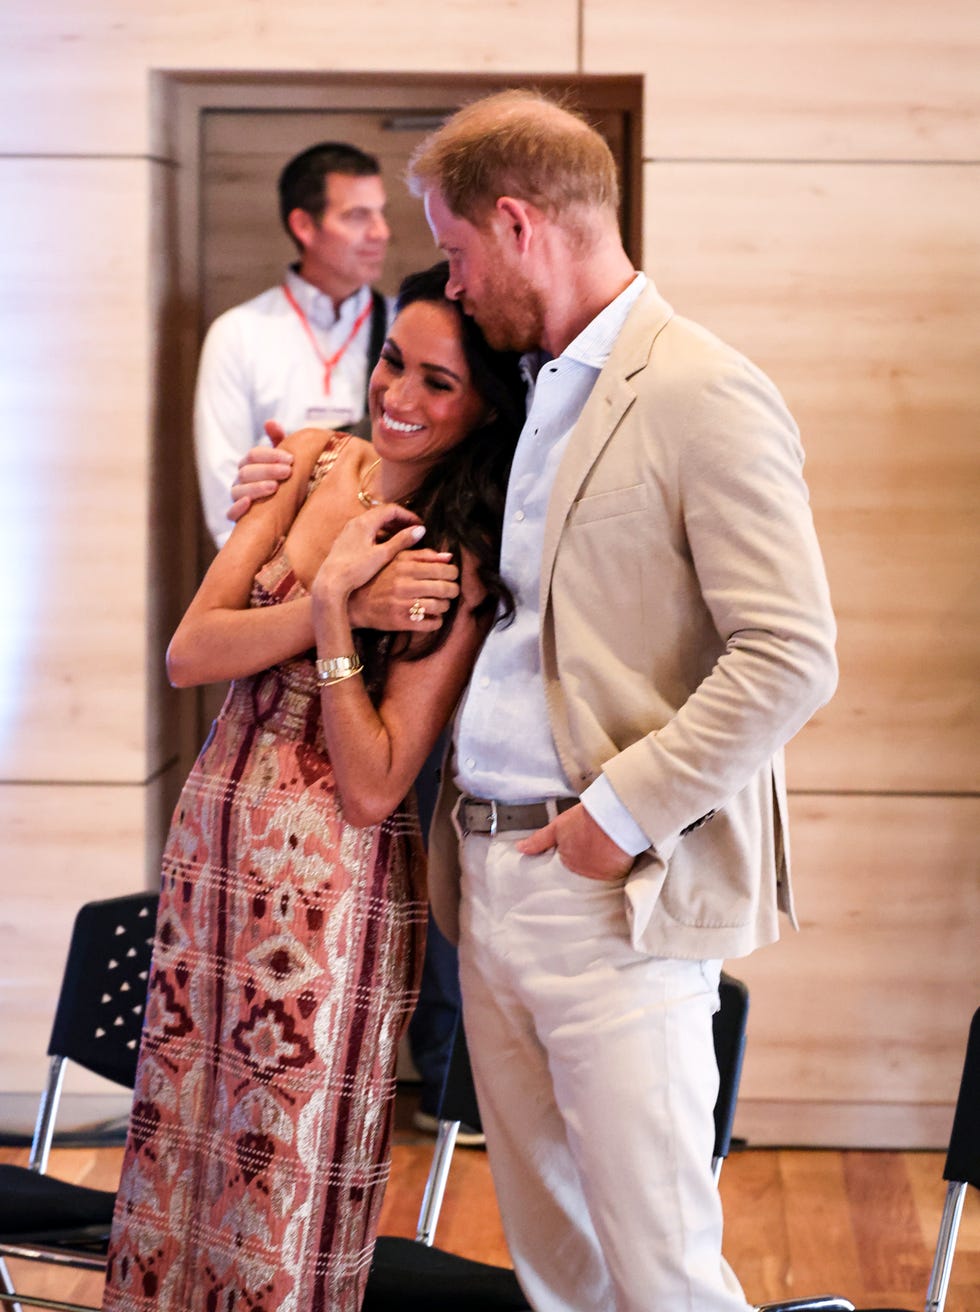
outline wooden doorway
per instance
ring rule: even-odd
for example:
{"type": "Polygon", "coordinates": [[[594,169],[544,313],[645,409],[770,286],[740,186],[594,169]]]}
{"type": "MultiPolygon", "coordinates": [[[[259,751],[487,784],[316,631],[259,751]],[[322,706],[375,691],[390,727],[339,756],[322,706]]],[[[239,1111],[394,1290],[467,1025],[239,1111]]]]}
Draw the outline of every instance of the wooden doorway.
{"type": "MultiPolygon", "coordinates": [[[[542,76],[398,74],[208,73],[194,70],[153,73],[154,155],[166,165],[154,210],[153,246],[159,283],[157,394],[154,475],[171,488],[154,539],[154,576],[165,613],[157,621],[164,641],[209,561],[212,547],[200,521],[191,434],[193,387],[203,333],[216,315],[278,281],[294,250],[279,225],[275,184],[282,163],[318,139],[349,140],[379,156],[388,193],[393,236],[382,289],[393,292],[404,273],[432,262],[437,256],[418,201],[409,196],[402,180],[406,162],[416,143],[465,101],[517,84],[565,96],[607,137],[619,166],[622,192],[621,223],[625,246],[638,268],[642,262],[642,78],[638,76],[542,76]]],[[[215,708],[214,693],[181,698],[179,743],[186,766],[206,733],[215,708]]]]}

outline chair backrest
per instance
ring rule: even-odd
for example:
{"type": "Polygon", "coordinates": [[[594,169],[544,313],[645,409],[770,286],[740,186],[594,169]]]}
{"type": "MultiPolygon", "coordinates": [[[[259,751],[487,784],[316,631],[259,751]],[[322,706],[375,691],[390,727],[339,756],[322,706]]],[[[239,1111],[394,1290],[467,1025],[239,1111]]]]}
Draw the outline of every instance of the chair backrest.
{"type": "Polygon", "coordinates": [[[140,893],[83,904],[76,917],[48,1048],[49,1056],[65,1057],[114,1082],[132,1088],[134,1084],[150,966],[158,900],[157,893],[140,893]]]}
{"type": "MultiPolygon", "coordinates": [[[[716,1059],[719,1070],[719,1092],[715,1107],[715,1159],[723,1159],[729,1152],[746,1042],[749,993],[744,983],[723,973],[720,985],[720,1008],[714,1017],[713,1030],[716,1059]]],[[[440,1116],[442,1120],[459,1121],[478,1130],[481,1126],[463,1025],[459,1022],[457,1029],[440,1105],[440,1116]]]]}
{"type": "Polygon", "coordinates": [[[966,1054],[943,1176],[946,1181],[967,1182],[980,1189],[980,1008],[974,1014],[969,1031],[966,1054]]]}
{"type": "Polygon", "coordinates": [[[715,1129],[714,1158],[717,1164],[729,1154],[746,1044],[749,997],[747,986],[739,980],[722,972],[719,989],[720,1006],[713,1019],[713,1032],[715,1052],[719,1073],[719,1089],[714,1111],[715,1129]]]}

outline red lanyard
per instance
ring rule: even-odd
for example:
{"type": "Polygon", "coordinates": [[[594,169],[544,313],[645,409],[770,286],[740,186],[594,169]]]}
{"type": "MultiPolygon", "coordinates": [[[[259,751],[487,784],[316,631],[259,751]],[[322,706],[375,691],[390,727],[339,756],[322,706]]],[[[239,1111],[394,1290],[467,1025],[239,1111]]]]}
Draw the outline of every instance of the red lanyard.
{"type": "Polygon", "coordinates": [[[324,368],[324,394],[330,394],[332,370],[338,363],[351,343],[364,325],[372,309],[372,302],[370,298],[354,324],[350,334],[339,349],[329,358],[324,355],[315,337],[306,315],[287,285],[282,283],[283,291],[289,303],[299,318],[314,350],[324,368]]]}

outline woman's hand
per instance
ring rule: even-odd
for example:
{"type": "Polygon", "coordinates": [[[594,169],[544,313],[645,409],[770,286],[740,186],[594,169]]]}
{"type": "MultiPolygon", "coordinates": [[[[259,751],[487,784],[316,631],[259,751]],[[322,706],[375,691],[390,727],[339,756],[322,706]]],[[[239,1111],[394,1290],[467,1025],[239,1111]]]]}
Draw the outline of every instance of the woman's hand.
{"type": "Polygon", "coordinates": [[[350,594],[373,578],[401,552],[420,540],[425,531],[417,516],[396,503],[385,503],[372,508],[348,521],[336,538],[314,579],[312,590],[315,611],[321,605],[342,601],[345,607],[350,594]],[[381,533],[388,535],[381,541],[377,541],[381,533]]]}

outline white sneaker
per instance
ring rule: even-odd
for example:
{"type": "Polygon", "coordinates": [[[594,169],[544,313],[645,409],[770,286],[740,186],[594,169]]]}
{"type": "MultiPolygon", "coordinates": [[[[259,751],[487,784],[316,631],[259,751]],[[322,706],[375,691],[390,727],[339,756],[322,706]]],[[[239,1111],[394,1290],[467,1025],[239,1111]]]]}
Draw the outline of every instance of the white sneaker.
{"type": "MultiPolygon", "coordinates": [[[[460,1122],[455,1143],[462,1147],[485,1147],[485,1137],[482,1131],[460,1122]]],[[[419,1109],[413,1113],[412,1122],[414,1128],[424,1133],[434,1135],[438,1133],[440,1123],[439,1118],[419,1109]]]]}

